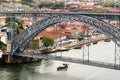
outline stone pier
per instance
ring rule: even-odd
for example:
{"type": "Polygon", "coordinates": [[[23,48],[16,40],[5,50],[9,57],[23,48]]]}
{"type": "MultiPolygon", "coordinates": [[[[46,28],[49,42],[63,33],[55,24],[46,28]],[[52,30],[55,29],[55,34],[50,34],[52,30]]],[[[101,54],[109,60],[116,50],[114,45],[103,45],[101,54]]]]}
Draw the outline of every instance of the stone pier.
{"type": "Polygon", "coordinates": [[[26,57],[12,56],[9,55],[11,54],[3,54],[1,58],[0,59],[0,64],[14,64],[27,63],[39,61],[41,61],[41,59],[32,58],[26,57]]]}

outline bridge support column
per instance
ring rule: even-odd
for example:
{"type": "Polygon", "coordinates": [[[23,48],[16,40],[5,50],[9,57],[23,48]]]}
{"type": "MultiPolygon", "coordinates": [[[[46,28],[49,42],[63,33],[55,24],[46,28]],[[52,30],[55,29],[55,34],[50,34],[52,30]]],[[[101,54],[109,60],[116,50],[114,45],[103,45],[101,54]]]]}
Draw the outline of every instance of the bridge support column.
{"type": "Polygon", "coordinates": [[[83,63],[84,63],[86,59],[89,63],[89,48],[90,44],[86,44],[88,45],[83,45],[83,63]]]}
{"type": "Polygon", "coordinates": [[[118,44],[115,43],[115,50],[114,63],[116,69],[116,65],[120,65],[120,47],[116,45],[118,44]]]}
{"type": "Polygon", "coordinates": [[[32,23],[33,25],[35,23],[37,19],[36,14],[32,14],[32,20],[33,18],[32,23]]]}
{"type": "Polygon", "coordinates": [[[7,48],[6,52],[10,53],[11,51],[11,41],[8,41],[7,44],[7,48]]]}

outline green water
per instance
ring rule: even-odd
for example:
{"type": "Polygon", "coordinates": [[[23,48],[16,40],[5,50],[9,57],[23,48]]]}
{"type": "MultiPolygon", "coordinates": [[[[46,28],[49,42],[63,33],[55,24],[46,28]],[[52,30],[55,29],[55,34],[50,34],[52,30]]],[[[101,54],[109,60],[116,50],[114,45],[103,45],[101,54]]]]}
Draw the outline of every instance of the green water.
{"type": "MultiPolygon", "coordinates": [[[[84,65],[72,63],[66,63],[69,64],[68,70],[64,71],[57,71],[56,68],[66,62],[59,61],[47,60],[43,60],[40,62],[26,64],[12,65],[0,65],[0,80],[120,80],[120,71],[109,69],[96,67],[84,65]]],[[[90,48],[90,59],[93,60],[104,61],[113,63],[114,56],[113,51],[114,53],[114,47],[113,49],[114,44],[113,42],[107,43],[101,42],[96,45],[91,45],[90,48]],[[105,47],[102,47],[103,46],[105,47]]],[[[62,52],[63,56],[67,56],[81,58],[82,56],[82,48],[81,50],[77,49],[73,49],[67,52],[62,52]]],[[[58,52],[57,54],[58,56],[62,53],[58,52]]],[[[53,55],[55,55],[54,53],[53,55]]]]}

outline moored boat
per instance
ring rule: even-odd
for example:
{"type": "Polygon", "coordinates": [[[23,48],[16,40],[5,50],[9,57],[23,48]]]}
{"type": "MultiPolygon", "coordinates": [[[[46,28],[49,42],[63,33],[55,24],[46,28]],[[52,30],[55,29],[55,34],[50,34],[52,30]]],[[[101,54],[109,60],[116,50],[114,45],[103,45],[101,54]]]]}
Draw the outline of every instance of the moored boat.
{"type": "Polygon", "coordinates": [[[83,47],[81,46],[75,46],[74,49],[81,49],[83,47]]]}

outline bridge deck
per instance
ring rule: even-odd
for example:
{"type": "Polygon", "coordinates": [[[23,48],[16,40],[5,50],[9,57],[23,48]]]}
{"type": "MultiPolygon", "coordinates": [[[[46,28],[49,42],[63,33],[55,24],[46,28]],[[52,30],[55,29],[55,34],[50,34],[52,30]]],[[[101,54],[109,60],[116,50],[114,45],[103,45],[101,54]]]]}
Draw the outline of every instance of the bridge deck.
{"type": "Polygon", "coordinates": [[[68,62],[75,63],[88,65],[100,67],[107,68],[111,69],[120,70],[120,65],[115,64],[111,63],[103,62],[91,60],[87,61],[89,60],[85,60],[77,58],[65,57],[61,56],[63,57],[59,56],[48,55],[42,54],[16,54],[17,56],[30,57],[34,58],[43,59],[55,60],[68,62]]]}

